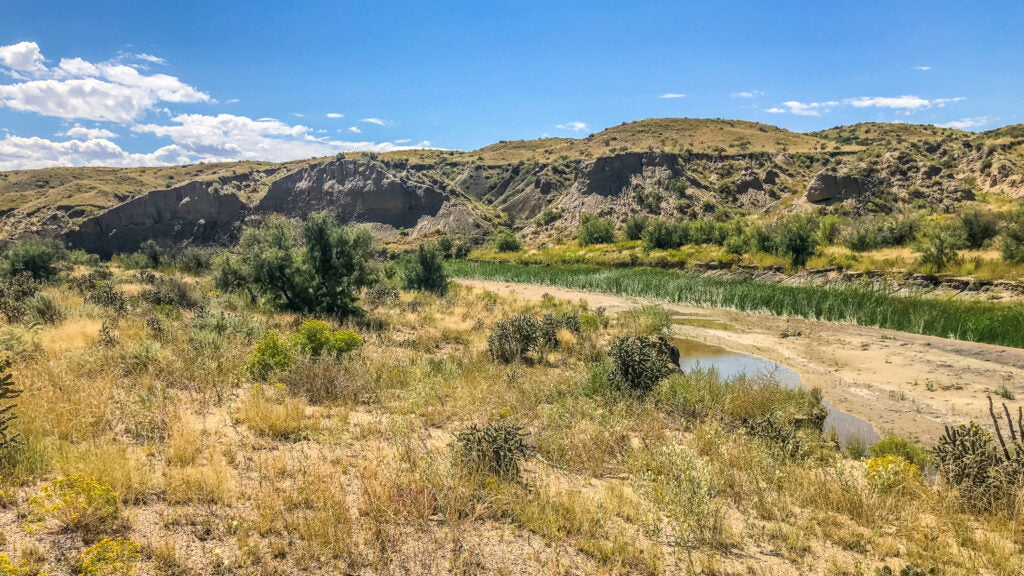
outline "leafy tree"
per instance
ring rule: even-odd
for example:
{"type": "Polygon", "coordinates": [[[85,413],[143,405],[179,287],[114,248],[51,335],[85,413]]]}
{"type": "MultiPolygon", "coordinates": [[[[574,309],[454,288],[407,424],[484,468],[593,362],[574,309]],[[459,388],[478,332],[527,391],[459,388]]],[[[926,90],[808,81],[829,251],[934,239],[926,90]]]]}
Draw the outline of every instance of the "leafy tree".
{"type": "Polygon", "coordinates": [[[614,227],[611,221],[588,213],[584,213],[581,218],[581,225],[577,235],[579,243],[582,246],[612,242],[614,237],[614,227]]]}
{"type": "Polygon", "coordinates": [[[643,243],[644,247],[648,249],[667,249],[674,248],[678,246],[676,242],[677,238],[676,228],[670,223],[661,219],[655,219],[648,223],[642,235],[643,243]]]}
{"type": "Polygon", "coordinates": [[[448,281],[440,250],[434,245],[420,245],[415,252],[404,255],[400,263],[404,284],[407,289],[417,289],[442,294],[447,291],[448,281]]]}
{"type": "Polygon", "coordinates": [[[8,276],[15,276],[22,272],[29,272],[36,281],[50,280],[55,277],[58,271],[57,265],[66,258],[66,252],[62,244],[58,241],[53,239],[31,236],[17,241],[8,247],[5,254],[4,273],[8,276]]]}
{"type": "Polygon", "coordinates": [[[300,227],[281,216],[271,216],[258,228],[248,228],[243,233],[236,256],[218,259],[215,269],[215,280],[218,286],[228,289],[246,288],[251,294],[267,296],[275,305],[287,310],[343,317],[358,312],[356,291],[369,283],[371,274],[369,263],[373,237],[364,229],[351,229],[341,226],[327,213],[319,212],[310,215],[306,223],[300,227]]]}
{"type": "Polygon", "coordinates": [[[139,247],[138,252],[149,261],[150,268],[158,268],[164,260],[164,251],[154,240],[150,239],[142,243],[139,247]]]}
{"type": "Polygon", "coordinates": [[[496,236],[494,241],[495,249],[499,252],[518,252],[522,247],[521,242],[514,233],[508,230],[503,230],[496,236]]]}

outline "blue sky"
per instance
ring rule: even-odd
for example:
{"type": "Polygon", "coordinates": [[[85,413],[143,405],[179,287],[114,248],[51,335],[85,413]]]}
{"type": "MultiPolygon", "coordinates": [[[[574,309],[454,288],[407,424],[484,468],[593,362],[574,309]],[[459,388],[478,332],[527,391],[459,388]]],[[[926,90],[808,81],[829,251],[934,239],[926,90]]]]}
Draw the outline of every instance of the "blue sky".
{"type": "Polygon", "coordinates": [[[357,149],[389,150],[411,145],[472,149],[500,140],[584,135],[624,121],[671,116],[739,118],[805,131],[862,121],[906,121],[981,130],[1024,121],[1024,2],[811,2],[479,2],[72,2],[0,1],[0,169],[63,165],[139,165],[236,159],[283,160],[357,149]]]}

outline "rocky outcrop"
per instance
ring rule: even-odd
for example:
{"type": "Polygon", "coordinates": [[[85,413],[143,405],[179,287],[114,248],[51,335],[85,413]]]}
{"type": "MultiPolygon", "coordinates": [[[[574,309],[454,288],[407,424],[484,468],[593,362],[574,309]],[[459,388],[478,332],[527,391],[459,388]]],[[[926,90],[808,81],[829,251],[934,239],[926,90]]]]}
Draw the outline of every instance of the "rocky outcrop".
{"type": "Polygon", "coordinates": [[[279,213],[291,217],[304,218],[314,211],[326,210],[343,223],[376,223],[398,228],[414,228],[423,216],[436,216],[450,196],[446,191],[427,183],[394,175],[378,163],[353,160],[337,160],[326,163],[311,165],[276,180],[262,200],[255,206],[254,211],[259,214],[279,213]]]}
{"type": "Polygon", "coordinates": [[[222,186],[232,183],[230,179],[215,181],[196,181],[174,188],[154,191],[124,203],[94,217],[85,220],[76,228],[65,233],[64,237],[70,246],[108,257],[113,254],[134,251],[145,241],[152,239],[164,244],[184,245],[192,243],[201,244],[228,243],[235,240],[247,208],[245,203],[234,192],[222,192],[222,186]]]}
{"type": "Polygon", "coordinates": [[[849,199],[862,197],[868,193],[867,186],[859,178],[849,175],[840,174],[829,170],[823,170],[814,176],[807,188],[805,197],[808,202],[816,203],[841,201],[849,199]]]}

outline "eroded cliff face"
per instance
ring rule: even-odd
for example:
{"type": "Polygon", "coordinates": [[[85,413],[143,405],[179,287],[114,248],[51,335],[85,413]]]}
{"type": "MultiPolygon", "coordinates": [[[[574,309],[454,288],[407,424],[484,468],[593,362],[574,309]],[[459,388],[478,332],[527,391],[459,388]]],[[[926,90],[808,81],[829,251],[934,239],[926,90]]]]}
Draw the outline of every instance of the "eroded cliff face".
{"type": "Polygon", "coordinates": [[[71,246],[108,257],[116,253],[135,251],[144,241],[152,239],[164,244],[204,244],[229,243],[237,239],[240,224],[247,211],[247,205],[233,192],[223,190],[225,182],[219,181],[208,182],[203,181],[190,183],[175,188],[154,191],[129,201],[83,222],[76,228],[65,233],[64,237],[71,246]]]}

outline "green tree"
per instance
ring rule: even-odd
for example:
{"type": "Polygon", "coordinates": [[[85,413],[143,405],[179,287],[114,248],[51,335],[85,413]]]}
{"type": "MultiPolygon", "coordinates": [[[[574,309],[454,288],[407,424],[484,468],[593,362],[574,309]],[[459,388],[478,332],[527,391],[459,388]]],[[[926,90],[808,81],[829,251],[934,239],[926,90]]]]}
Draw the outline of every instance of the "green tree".
{"type": "Polygon", "coordinates": [[[443,294],[447,291],[448,281],[446,273],[444,269],[442,256],[438,248],[432,245],[420,245],[415,252],[404,255],[400,263],[404,285],[408,289],[424,290],[439,294],[443,294]]]}
{"type": "Polygon", "coordinates": [[[646,216],[642,215],[635,215],[628,218],[625,222],[625,235],[628,240],[640,240],[646,227],[648,220],[646,216]]]}
{"type": "Polygon", "coordinates": [[[150,239],[143,242],[139,247],[138,252],[148,260],[151,268],[158,268],[164,259],[164,251],[154,240],[150,239]]]}
{"type": "Polygon", "coordinates": [[[958,219],[965,235],[967,247],[973,249],[979,249],[983,247],[986,242],[997,235],[999,231],[999,221],[995,214],[990,212],[986,212],[976,209],[965,211],[958,219]]]}
{"type": "Polygon", "coordinates": [[[343,317],[358,312],[356,291],[370,282],[371,272],[369,264],[373,237],[364,229],[352,229],[340,226],[332,217],[323,212],[312,213],[302,228],[280,216],[271,216],[258,228],[247,228],[243,233],[236,256],[218,260],[214,280],[223,288],[247,288],[251,294],[265,296],[279,307],[287,310],[343,317]]]}
{"type": "Polygon", "coordinates": [[[611,243],[614,238],[614,227],[611,221],[585,212],[581,217],[581,225],[577,233],[578,241],[581,246],[596,244],[611,243]]]}

